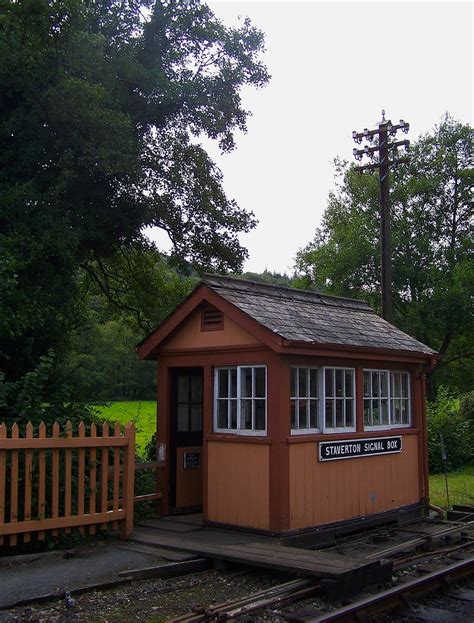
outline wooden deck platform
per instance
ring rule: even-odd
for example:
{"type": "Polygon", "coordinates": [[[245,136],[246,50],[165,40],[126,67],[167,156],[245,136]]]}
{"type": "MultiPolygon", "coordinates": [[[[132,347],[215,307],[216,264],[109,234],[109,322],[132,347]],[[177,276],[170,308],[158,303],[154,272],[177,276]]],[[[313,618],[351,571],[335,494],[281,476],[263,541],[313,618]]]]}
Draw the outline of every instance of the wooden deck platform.
{"type": "Polygon", "coordinates": [[[213,560],[218,560],[275,570],[299,576],[311,576],[354,586],[367,584],[376,581],[383,581],[391,574],[392,564],[388,563],[323,551],[313,551],[282,545],[279,539],[242,533],[235,531],[203,527],[199,515],[191,515],[147,520],[136,526],[131,541],[160,548],[167,548],[190,553],[213,560]]]}

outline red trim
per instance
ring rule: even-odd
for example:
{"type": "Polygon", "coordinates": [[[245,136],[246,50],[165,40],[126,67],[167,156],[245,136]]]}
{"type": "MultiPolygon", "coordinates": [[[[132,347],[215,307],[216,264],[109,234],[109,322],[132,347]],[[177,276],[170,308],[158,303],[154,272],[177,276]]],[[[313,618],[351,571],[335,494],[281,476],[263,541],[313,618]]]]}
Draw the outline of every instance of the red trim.
{"type": "Polygon", "coordinates": [[[344,441],[344,439],[374,437],[379,437],[407,435],[417,435],[421,434],[420,429],[406,428],[396,429],[391,429],[372,431],[336,433],[327,434],[319,433],[306,435],[302,434],[292,436],[287,438],[287,444],[339,440],[344,441]]]}
{"type": "Polygon", "coordinates": [[[251,444],[272,445],[272,438],[264,436],[242,435],[238,435],[230,433],[211,433],[205,437],[205,442],[227,442],[247,444],[251,444]]]}
{"type": "Polygon", "coordinates": [[[364,397],[363,374],[363,367],[357,366],[355,370],[355,389],[356,393],[355,398],[356,420],[356,431],[360,433],[365,433],[364,428],[364,397]]]}
{"type": "Polygon", "coordinates": [[[399,362],[424,363],[428,360],[433,359],[434,355],[430,354],[416,353],[409,351],[353,346],[349,345],[331,344],[323,344],[303,342],[292,342],[285,340],[283,342],[283,349],[279,351],[289,355],[328,357],[345,357],[351,359],[360,359],[364,357],[368,360],[375,360],[399,362]]]}
{"type": "Polygon", "coordinates": [[[175,356],[187,356],[205,355],[222,352],[227,353],[258,352],[256,351],[264,352],[268,352],[268,348],[261,344],[251,343],[253,344],[205,347],[207,348],[199,347],[201,348],[180,349],[176,348],[171,350],[165,349],[167,348],[160,349],[159,353],[160,357],[166,355],[175,356]]]}

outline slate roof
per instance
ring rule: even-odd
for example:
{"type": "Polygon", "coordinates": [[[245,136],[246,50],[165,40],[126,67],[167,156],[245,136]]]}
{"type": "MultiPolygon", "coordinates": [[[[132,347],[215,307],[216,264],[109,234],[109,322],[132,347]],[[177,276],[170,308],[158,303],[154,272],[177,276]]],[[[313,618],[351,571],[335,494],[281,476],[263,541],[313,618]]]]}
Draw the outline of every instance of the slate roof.
{"type": "Polygon", "coordinates": [[[263,283],[213,275],[205,275],[203,281],[207,286],[262,325],[287,340],[312,344],[325,344],[386,349],[435,355],[435,351],[401,331],[378,316],[365,301],[332,296],[263,283]]]}

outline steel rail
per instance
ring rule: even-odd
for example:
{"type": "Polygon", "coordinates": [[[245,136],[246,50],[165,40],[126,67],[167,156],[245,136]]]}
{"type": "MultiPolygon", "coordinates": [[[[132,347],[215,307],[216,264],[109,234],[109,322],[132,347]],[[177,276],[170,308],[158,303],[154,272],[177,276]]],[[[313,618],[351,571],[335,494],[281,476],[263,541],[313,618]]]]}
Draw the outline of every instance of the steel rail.
{"type": "Polygon", "coordinates": [[[418,597],[435,589],[445,586],[449,581],[472,575],[474,571],[474,556],[470,558],[448,566],[416,579],[407,582],[334,611],[311,619],[305,618],[306,623],[325,623],[358,621],[365,616],[372,616],[401,605],[406,605],[407,600],[418,597]]]}

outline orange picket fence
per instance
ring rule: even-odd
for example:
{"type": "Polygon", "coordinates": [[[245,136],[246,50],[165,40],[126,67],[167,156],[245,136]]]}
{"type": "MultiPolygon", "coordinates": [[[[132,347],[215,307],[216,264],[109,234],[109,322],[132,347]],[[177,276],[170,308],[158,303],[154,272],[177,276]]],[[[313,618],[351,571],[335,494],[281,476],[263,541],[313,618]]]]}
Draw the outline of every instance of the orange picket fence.
{"type": "Polygon", "coordinates": [[[0,544],[16,545],[21,538],[25,544],[30,541],[33,533],[40,540],[44,539],[48,530],[55,537],[61,529],[68,533],[74,528],[94,534],[98,526],[119,528],[122,538],[128,537],[133,529],[135,457],[135,430],[133,424],[128,424],[122,434],[120,424],[116,424],[111,431],[109,424],[85,426],[82,421],[75,432],[69,421],[62,432],[58,422],[48,429],[42,422],[36,432],[31,423],[27,424],[22,435],[17,424],[13,424],[8,432],[6,424],[0,424],[0,544]]]}

